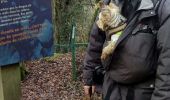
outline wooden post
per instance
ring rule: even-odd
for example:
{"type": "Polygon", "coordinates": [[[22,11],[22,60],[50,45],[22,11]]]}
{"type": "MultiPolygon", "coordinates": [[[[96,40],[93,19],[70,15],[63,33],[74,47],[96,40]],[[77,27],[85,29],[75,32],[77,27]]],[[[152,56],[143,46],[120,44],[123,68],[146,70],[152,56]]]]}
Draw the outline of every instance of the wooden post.
{"type": "Polygon", "coordinates": [[[20,100],[21,92],[20,85],[21,79],[20,68],[19,64],[12,64],[14,65],[1,66],[0,69],[0,100],[20,100]]]}
{"type": "Polygon", "coordinates": [[[1,68],[0,70],[0,100],[4,100],[3,88],[2,81],[1,68]]]}

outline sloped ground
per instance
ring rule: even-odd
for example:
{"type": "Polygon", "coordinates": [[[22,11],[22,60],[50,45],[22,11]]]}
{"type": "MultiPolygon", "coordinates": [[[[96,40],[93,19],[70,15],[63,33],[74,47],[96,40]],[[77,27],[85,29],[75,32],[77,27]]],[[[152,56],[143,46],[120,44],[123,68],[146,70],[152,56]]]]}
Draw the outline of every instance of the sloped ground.
{"type": "Polygon", "coordinates": [[[57,57],[49,60],[47,59],[42,59],[37,61],[29,62],[26,63],[27,67],[25,68],[27,69],[29,73],[23,81],[21,85],[22,91],[22,96],[21,100],[81,100],[82,98],[83,93],[82,82],[82,69],[81,71],[84,55],[84,53],[78,53],[76,57],[77,61],[76,60],[76,64],[78,68],[78,80],[75,82],[72,81],[72,77],[71,54],[69,53],[65,54],[64,54],[57,57]]]}

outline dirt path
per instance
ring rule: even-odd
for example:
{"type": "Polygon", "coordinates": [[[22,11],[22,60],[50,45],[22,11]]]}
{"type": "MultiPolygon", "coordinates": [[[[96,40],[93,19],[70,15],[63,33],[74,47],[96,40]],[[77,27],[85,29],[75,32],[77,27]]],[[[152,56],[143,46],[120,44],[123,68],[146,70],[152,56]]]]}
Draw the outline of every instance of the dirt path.
{"type": "Polygon", "coordinates": [[[21,85],[22,91],[22,100],[81,100],[82,96],[82,81],[81,83],[82,76],[82,72],[81,67],[83,62],[84,54],[82,53],[77,54],[77,58],[78,76],[78,80],[77,82],[73,82],[72,79],[71,74],[72,76],[71,61],[71,54],[69,53],[60,56],[51,60],[47,60],[43,59],[37,61],[29,62],[26,63],[27,67],[26,68],[29,72],[29,73],[23,81],[21,85]]]}

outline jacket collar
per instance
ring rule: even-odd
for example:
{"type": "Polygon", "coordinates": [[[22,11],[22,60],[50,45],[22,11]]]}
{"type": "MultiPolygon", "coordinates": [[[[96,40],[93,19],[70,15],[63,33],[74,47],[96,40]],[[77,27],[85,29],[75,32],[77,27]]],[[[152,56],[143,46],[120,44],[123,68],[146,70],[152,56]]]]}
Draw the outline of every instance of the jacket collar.
{"type": "MultiPolygon", "coordinates": [[[[150,0],[142,0],[140,5],[137,11],[146,10],[143,14],[142,12],[143,16],[142,14],[139,19],[142,19],[146,17],[153,16],[156,14],[153,12],[154,5],[152,1],[150,0]]],[[[116,43],[115,48],[118,46],[121,41],[125,39],[128,35],[129,34],[131,33],[129,31],[128,33],[124,34],[122,34],[116,43]]],[[[126,32],[128,31],[126,30],[131,31],[128,29],[130,28],[125,28],[126,32]]],[[[126,26],[128,27],[128,25],[126,26]]]]}
{"type": "Polygon", "coordinates": [[[141,0],[141,3],[138,9],[137,10],[137,11],[142,10],[146,10],[154,8],[154,4],[153,4],[152,0],[141,0]]]}

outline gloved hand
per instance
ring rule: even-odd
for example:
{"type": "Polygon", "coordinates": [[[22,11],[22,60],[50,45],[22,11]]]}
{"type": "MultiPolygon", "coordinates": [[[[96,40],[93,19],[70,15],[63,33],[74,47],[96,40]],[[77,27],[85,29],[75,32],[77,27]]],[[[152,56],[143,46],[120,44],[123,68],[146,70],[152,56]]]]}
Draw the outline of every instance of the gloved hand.
{"type": "Polygon", "coordinates": [[[102,66],[98,66],[96,67],[95,68],[94,76],[93,80],[96,85],[102,85],[103,83],[104,76],[105,72],[105,70],[102,66]]]}

